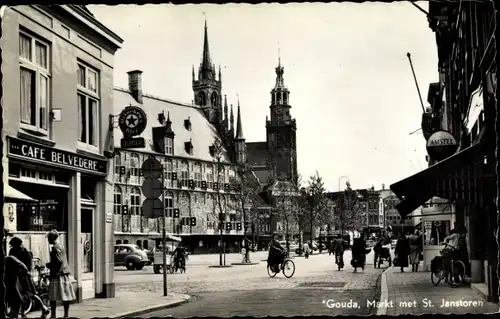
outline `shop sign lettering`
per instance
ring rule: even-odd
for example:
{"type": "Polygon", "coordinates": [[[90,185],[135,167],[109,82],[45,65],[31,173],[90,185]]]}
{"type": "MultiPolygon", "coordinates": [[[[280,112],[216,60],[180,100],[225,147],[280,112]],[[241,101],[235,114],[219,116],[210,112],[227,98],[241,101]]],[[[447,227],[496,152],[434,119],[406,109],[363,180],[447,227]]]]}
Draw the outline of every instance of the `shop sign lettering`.
{"type": "Polygon", "coordinates": [[[95,173],[101,173],[105,174],[107,171],[107,162],[100,160],[64,151],[51,148],[45,146],[32,143],[13,138],[9,138],[9,154],[40,161],[65,167],[69,169],[83,170],[95,173]]]}

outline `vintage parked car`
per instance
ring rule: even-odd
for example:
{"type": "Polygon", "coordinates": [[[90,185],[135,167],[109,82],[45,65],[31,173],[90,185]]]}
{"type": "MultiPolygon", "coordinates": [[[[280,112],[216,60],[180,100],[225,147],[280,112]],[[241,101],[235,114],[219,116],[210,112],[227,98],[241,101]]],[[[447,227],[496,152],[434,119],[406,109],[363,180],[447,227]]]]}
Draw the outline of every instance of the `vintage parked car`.
{"type": "Polygon", "coordinates": [[[147,253],[138,246],[134,244],[118,244],[114,246],[114,262],[115,266],[125,266],[129,270],[139,270],[143,269],[145,265],[150,263],[147,253]]]}

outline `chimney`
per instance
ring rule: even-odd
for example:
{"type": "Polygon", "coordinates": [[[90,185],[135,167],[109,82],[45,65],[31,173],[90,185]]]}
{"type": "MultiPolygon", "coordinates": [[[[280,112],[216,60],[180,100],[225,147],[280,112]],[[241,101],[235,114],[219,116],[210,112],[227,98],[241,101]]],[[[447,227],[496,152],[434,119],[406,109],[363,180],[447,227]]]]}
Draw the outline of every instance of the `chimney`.
{"type": "Polygon", "coordinates": [[[382,184],[382,190],[385,190],[385,184],[382,184]]]}
{"type": "Polygon", "coordinates": [[[129,90],[135,99],[138,103],[142,104],[143,100],[142,99],[142,73],[144,73],[140,70],[127,71],[129,78],[128,84],[129,82],[129,90]]]}

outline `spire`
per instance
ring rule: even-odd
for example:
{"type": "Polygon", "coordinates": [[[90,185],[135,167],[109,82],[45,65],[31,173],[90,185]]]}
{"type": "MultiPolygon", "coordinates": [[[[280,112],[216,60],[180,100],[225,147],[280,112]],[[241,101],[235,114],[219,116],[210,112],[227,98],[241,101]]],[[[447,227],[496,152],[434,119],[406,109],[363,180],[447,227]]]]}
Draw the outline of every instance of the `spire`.
{"type": "Polygon", "coordinates": [[[242,126],[241,116],[240,109],[240,104],[238,99],[237,112],[237,119],[236,136],[236,140],[245,140],[243,133],[242,126]]]}
{"type": "Polygon", "coordinates": [[[221,71],[221,66],[219,65],[218,79],[221,83],[222,80],[221,71]]]}
{"type": "Polygon", "coordinates": [[[192,81],[195,81],[195,69],[193,64],[192,69],[192,81]]]}
{"type": "Polygon", "coordinates": [[[276,80],[275,89],[284,88],[285,88],[283,75],[284,73],[284,69],[281,65],[281,58],[279,54],[278,59],[278,65],[275,69],[276,73],[276,80]]]}
{"type": "Polygon", "coordinates": [[[226,131],[228,127],[228,110],[227,97],[228,96],[224,95],[224,131],[226,131]]]}
{"type": "Polygon", "coordinates": [[[168,132],[172,132],[171,127],[172,122],[171,122],[170,118],[170,114],[168,110],[167,117],[167,119],[165,123],[165,124],[167,131],[168,132]]]}
{"type": "Polygon", "coordinates": [[[232,133],[234,137],[234,117],[233,106],[231,103],[230,112],[230,130],[232,133]]]}
{"type": "Polygon", "coordinates": [[[209,46],[208,38],[208,34],[207,21],[205,17],[204,37],[203,53],[202,66],[203,69],[211,69],[212,65],[210,57],[209,46]]]}

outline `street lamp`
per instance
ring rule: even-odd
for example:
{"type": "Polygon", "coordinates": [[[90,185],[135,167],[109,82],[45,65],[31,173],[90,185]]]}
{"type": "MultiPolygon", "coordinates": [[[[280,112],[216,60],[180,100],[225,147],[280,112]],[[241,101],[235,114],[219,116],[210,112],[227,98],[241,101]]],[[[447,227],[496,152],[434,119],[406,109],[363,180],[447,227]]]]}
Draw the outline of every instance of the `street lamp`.
{"type": "Polygon", "coordinates": [[[217,140],[215,140],[211,148],[211,151],[215,160],[217,164],[217,198],[219,209],[219,220],[220,242],[220,266],[224,266],[222,265],[225,264],[225,245],[223,242],[223,227],[224,229],[223,213],[221,209],[220,210],[221,205],[220,200],[220,188],[219,181],[220,183],[221,164],[221,160],[223,149],[222,144],[217,140]],[[224,264],[223,261],[223,253],[224,255],[224,264]]]}

